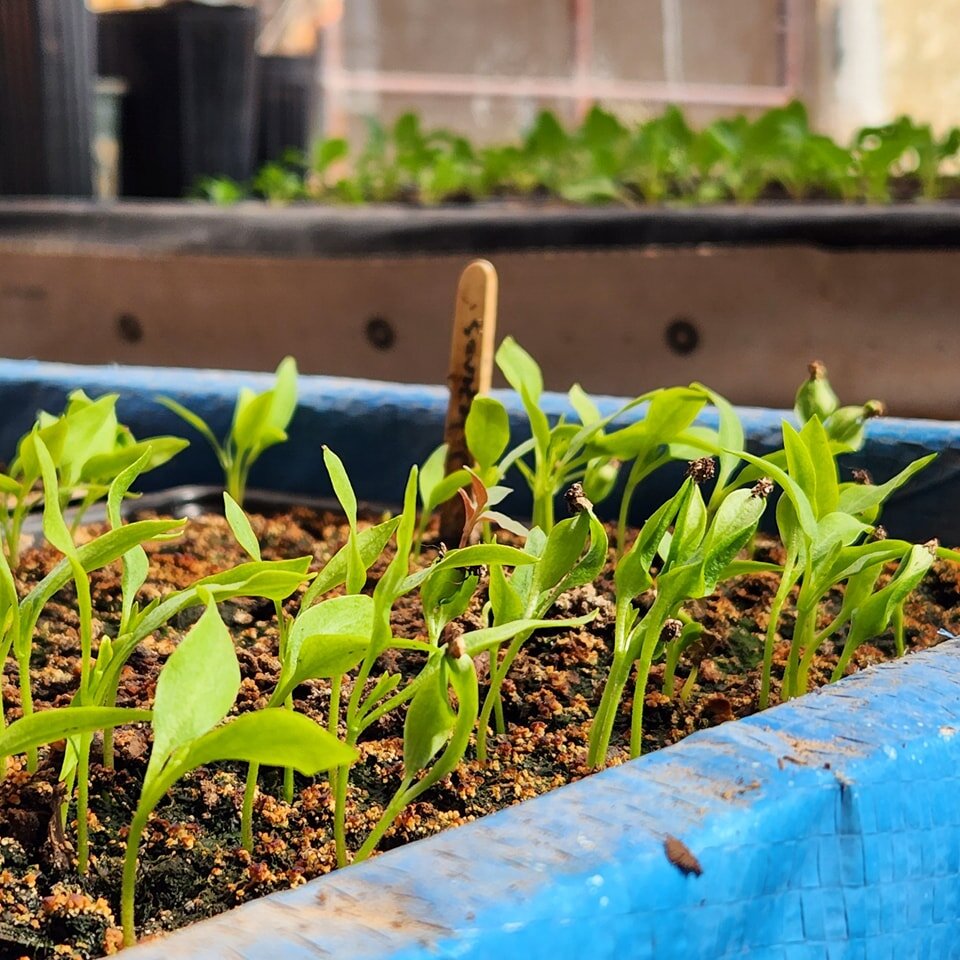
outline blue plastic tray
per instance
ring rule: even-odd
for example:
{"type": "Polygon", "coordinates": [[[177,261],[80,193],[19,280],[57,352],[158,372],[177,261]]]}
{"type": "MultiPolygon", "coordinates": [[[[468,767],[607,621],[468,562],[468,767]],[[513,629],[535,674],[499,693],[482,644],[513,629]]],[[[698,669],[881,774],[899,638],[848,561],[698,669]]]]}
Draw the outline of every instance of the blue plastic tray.
{"type": "MultiPolygon", "coordinates": [[[[448,833],[416,843],[283,894],[275,895],[130,952],[131,960],[174,956],[266,958],[573,958],[848,958],[960,958],[960,643],[950,641],[933,651],[869,670],[769,712],[696,734],[680,744],[448,833]],[[668,836],[682,840],[703,867],[701,875],[683,872],[665,855],[668,836]]],[[[440,439],[446,397],[440,389],[304,377],[291,445],[268,452],[253,480],[262,488],[328,494],[320,444],[327,443],[342,454],[360,495],[374,501],[395,501],[411,461],[422,461],[440,439]]],[[[265,386],[270,377],[198,371],[70,366],[0,361],[0,453],[6,453],[40,408],[57,409],[70,389],[122,394],[121,414],[138,435],[179,430],[181,425],[151,399],[158,393],[170,394],[199,412],[218,430],[227,426],[238,385],[265,386]]],[[[960,542],[960,521],[954,513],[960,482],[960,424],[889,420],[872,423],[867,446],[857,460],[882,480],[919,455],[936,450],[942,456],[884,515],[892,534],[960,542]]],[[[210,453],[198,442],[150,480],[157,486],[215,481],[218,474],[210,453]]],[[[768,450],[777,443],[781,412],[745,409],[744,419],[753,447],[768,450]]],[[[549,396],[546,405],[555,414],[567,409],[564,397],[549,396]]]]}

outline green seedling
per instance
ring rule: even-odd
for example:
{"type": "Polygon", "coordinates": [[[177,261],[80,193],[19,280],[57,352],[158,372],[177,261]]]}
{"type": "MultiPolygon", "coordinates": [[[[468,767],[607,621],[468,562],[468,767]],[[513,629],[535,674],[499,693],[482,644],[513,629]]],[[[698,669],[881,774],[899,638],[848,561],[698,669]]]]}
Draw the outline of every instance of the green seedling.
{"type": "Polygon", "coordinates": [[[210,427],[202,418],[171,398],[157,397],[158,401],[180,417],[202,435],[211,446],[224,472],[226,491],[238,504],[242,505],[251,468],[265,450],[287,440],[287,429],[295,411],[297,402],[297,368],[293,357],[286,357],[277,368],[275,384],[271,389],[258,394],[247,388],[242,388],[237,398],[230,430],[223,442],[217,439],[210,427]]]}
{"type": "Polygon", "coordinates": [[[60,508],[65,511],[70,501],[76,501],[71,528],[72,535],[89,508],[106,494],[114,477],[131,464],[145,458],[140,472],[146,472],[165,463],[188,445],[186,440],[169,436],[157,436],[138,442],[127,427],[119,423],[116,414],[117,394],[109,394],[93,401],[78,389],[69,395],[66,409],[57,417],[41,411],[32,430],[19,441],[16,454],[6,474],[0,474],[0,526],[7,555],[13,569],[18,565],[22,525],[28,513],[43,503],[43,495],[36,489],[41,480],[40,464],[36,455],[34,438],[38,438],[46,447],[56,475],[60,508]]]}
{"type": "Polygon", "coordinates": [[[816,624],[820,605],[828,590],[854,576],[848,608],[834,629],[857,616],[851,605],[868,595],[883,563],[902,555],[910,544],[877,544],[864,540],[875,532],[874,524],[879,510],[888,497],[934,459],[933,455],[917,460],[883,485],[840,483],[836,459],[837,451],[818,415],[813,415],[798,433],[789,423],[783,423],[785,470],[772,457],[760,458],[745,453],[741,456],[757,470],[767,471],[786,491],[777,506],[777,525],[787,553],[781,581],[773,602],[766,637],[760,701],[762,707],[769,701],[772,658],[778,623],[786,598],[799,582],[797,616],[784,684],[784,697],[794,696],[806,690],[808,668],[827,633],[817,636],[816,624]]]}
{"type": "MultiPolygon", "coordinates": [[[[513,624],[542,621],[563,593],[596,579],[606,562],[608,542],[604,528],[579,484],[569,490],[568,501],[575,515],[556,524],[548,535],[535,526],[526,540],[525,552],[537,561],[535,566],[517,567],[509,579],[501,568],[490,568],[490,612],[495,630],[513,624]]],[[[479,718],[477,738],[477,754],[480,761],[487,758],[487,732],[492,716],[497,734],[505,733],[501,693],[503,683],[523,645],[533,632],[533,628],[516,630],[505,652],[497,644],[490,653],[490,684],[479,718]]]]}
{"type": "MultiPolygon", "coordinates": [[[[604,764],[619,706],[632,669],[636,669],[631,725],[630,755],[639,756],[642,746],[643,703],[650,669],[655,659],[663,655],[671,643],[683,642],[682,622],[677,619],[685,602],[711,594],[719,582],[741,573],[770,568],[766,565],[746,566],[734,559],[753,536],[774,485],[764,477],[749,489],[732,490],[723,498],[711,520],[698,484],[709,479],[708,461],[695,461],[677,494],[650,516],[627,553],[619,561],[615,570],[616,615],[613,662],[590,733],[589,763],[594,767],[604,764]],[[655,585],[656,597],[642,618],[633,601],[655,585]],[[658,552],[663,564],[655,578],[650,569],[658,552]],[[667,629],[668,622],[677,624],[680,629],[667,629]]],[[[667,657],[676,660],[678,652],[667,657]]]]}
{"type": "Polygon", "coordinates": [[[620,467],[616,455],[600,449],[605,429],[615,418],[648,398],[639,397],[608,417],[601,417],[594,403],[577,384],[569,392],[569,399],[581,422],[569,424],[562,416],[553,427],[539,405],[543,390],[543,377],[539,365],[516,341],[507,336],[497,351],[496,361],[508,382],[520,397],[533,435],[503,455],[509,443],[509,420],[503,404],[493,398],[476,398],[466,423],[468,447],[477,464],[477,473],[487,486],[494,487],[514,466],[527,482],[533,497],[533,525],[548,533],[554,524],[555,499],[574,482],[583,482],[595,498],[603,498],[611,492],[620,467]]]}
{"type": "MultiPolygon", "coordinates": [[[[425,130],[416,114],[404,114],[389,128],[370,120],[366,145],[352,157],[349,145],[339,137],[319,142],[308,165],[297,155],[267,164],[253,181],[254,194],[282,204],[301,197],[355,203],[404,200],[428,204],[499,196],[543,194],[574,204],[697,202],[754,202],[766,196],[890,202],[895,181],[927,200],[938,199],[955,179],[960,133],[956,127],[938,138],[929,126],[901,117],[885,126],[863,128],[845,146],[811,128],[806,108],[796,101],[751,118],[742,114],[720,118],[695,131],[675,105],[641,123],[629,124],[597,106],[591,107],[578,127],[567,131],[552,112],[541,111],[521,141],[478,148],[449,130],[425,130]],[[346,175],[332,177],[334,168],[346,175]]],[[[231,203],[250,195],[248,187],[225,178],[208,178],[200,184],[201,194],[214,203],[231,203]]]]}
{"type": "Polygon", "coordinates": [[[125,946],[135,943],[134,902],[139,843],[152,811],[175,783],[198,766],[226,760],[294,767],[307,776],[354,760],[357,754],[313,721],[285,709],[266,709],[242,715],[224,723],[240,688],[241,677],[233,642],[217,611],[214,600],[208,595],[200,597],[207,607],[203,615],[170,656],[158,679],[152,718],[153,744],[140,798],[129,829],[124,866],[121,908],[125,946]]]}

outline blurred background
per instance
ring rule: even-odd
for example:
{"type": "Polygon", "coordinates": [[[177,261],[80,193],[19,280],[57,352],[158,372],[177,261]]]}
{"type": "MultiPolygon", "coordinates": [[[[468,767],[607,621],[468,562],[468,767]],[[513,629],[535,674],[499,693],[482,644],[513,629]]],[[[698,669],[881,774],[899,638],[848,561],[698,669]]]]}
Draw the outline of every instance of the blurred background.
{"type": "Polygon", "coordinates": [[[572,124],[597,102],[627,121],[653,116],[668,104],[680,105],[693,125],[738,112],[751,116],[799,98],[817,130],[844,141],[859,127],[887,122],[901,113],[943,129],[957,121],[960,89],[955,53],[960,37],[960,0],[712,0],[335,0],[261,0],[239,3],[148,0],[88,0],[86,16],[81,0],[6,0],[0,5],[1,191],[8,194],[36,194],[177,196],[202,174],[224,174],[242,179],[289,147],[305,148],[323,134],[362,141],[368,116],[386,124],[414,110],[425,128],[447,127],[480,144],[516,139],[545,108],[572,124]],[[96,126],[98,178],[87,188],[82,156],[88,122],[96,126]],[[183,154],[177,176],[150,168],[172,137],[183,154]],[[40,156],[43,138],[73,173],[51,171],[52,156],[40,156]],[[118,185],[121,142],[134,152],[118,185]],[[95,89],[96,116],[83,117],[95,89]]]}
{"type": "Polygon", "coordinates": [[[960,70],[960,0],[407,0],[0,0],[0,310],[7,356],[53,360],[272,369],[283,354],[295,352],[305,372],[442,383],[455,278],[471,256],[489,256],[501,273],[500,330],[517,336],[549,370],[550,386],[629,394],[666,382],[703,379],[741,403],[789,404],[772,357],[822,358],[857,395],[883,394],[901,414],[953,416],[960,239],[960,70]],[[900,352],[891,365],[890,348],[908,327],[924,333],[900,352]]]}

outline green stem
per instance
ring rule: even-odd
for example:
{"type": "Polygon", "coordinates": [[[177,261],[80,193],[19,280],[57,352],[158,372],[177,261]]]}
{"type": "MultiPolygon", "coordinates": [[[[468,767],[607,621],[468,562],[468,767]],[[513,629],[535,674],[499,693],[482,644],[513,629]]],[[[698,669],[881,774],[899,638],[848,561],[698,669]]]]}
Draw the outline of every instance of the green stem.
{"type": "Polygon", "coordinates": [[[140,840],[148,819],[149,813],[138,810],[131,824],[128,835],[124,863],[121,898],[121,912],[124,946],[131,946],[136,943],[135,922],[134,914],[136,875],[138,863],[138,853],[140,840]]]}
{"type": "Polygon", "coordinates": [[[345,814],[350,768],[348,764],[336,769],[334,800],[335,804],[334,809],[334,831],[337,866],[342,867],[347,865],[347,855],[345,825],[345,814]]]}
{"type": "Polygon", "coordinates": [[[606,682],[598,709],[591,726],[589,741],[588,764],[596,769],[604,764],[609,746],[618,706],[629,675],[630,660],[615,659],[606,682]]]}
{"type": "MultiPolygon", "coordinates": [[[[33,712],[32,692],[30,682],[30,647],[24,653],[17,656],[19,675],[18,683],[21,697],[21,709],[24,717],[30,716],[33,712]]],[[[27,768],[30,773],[36,772],[38,765],[38,749],[34,747],[27,750],[27,768]]]]}
{"type": "Polygon", "coordinates": [[[368,857],[374,850],[383,836],[411,799],[409,796],[412,780],[404,779],[375,826],[355,855],[354,862],[360,862],[368,857]]]}
{"type": "Polygon", "coordinates": [[[815,603],[811,608],[798,609],[798,616],[796,633],[800,635],[800,643],[796,645],[796,668],[791,693],[792,697],[800,696],[807,692],[809,668],[818,649],[816,641],[816,616],[817,608],[815,603]]]}
{"type": "Polygon", "coordinates": [[[259,763],[251,762],[248,766],[241,816],[241,845],[249,853],[253,851],[253,837],[252,824],[253,806],[256,793],[259,770],[259,763]]]}
{"type": "Polygon", "coordinates": [[[685,703],[689,701],[698,676],[698,667],[693,667],[690,672],[683,685],[680,692],[680,700],[685,703]]]}
{"type": "Polygon", "coordinates": [[[643,713],[645,694],[647,682],[651,665],[651,657],[650,652],[645,651],[638,662],[631,719],[630,758],[634,759],[640,756],[642,749],[643,713]]]}
{"type": "Polygon", "coordinates": [[[785,564],[780,583],[771,606],[765,640],[759,705],[761,710],[768,708],[772,671],[772,661],[781,611],[788,595],[793,585],[793,575],[794,567],[792,559],[788,558],[785,564]]]}
{"type": "Polygon", "coordinates": [[[79,752],[77,774],[77,828],[78,872],[83,875],[87,873],[89,860],[88,816],[89,802],[89,762],[92,737],[89,733],[78,738],[78,748],[79,752]]]}
{"type": "Polygon", "coordinates": [[[539,527],[545,533],[549,533],[554,523],[554,506],[552,490],[541,488],[535,492],[533,519],[533,525],[539,527]]]}
{"type": "Polygon", "coordinates": [[[902,605],[897,605],[894,610],[892,621],[897,654],[898,658],[904,656],[905,652],[904,621],[904,611],[902,605]]]}
{"type": "MultiPolygon", "coordinates": [[[[490,685],[479,717],[477,733],[477,759],[484,763],[487,758],[487,731],[490,721],[491,715],[500,701],[500,691],[504,680],[522,645],[531,636],[531,631],[525,631],[514,637],[502,659],[498,658],[498,651],[491,651],[491,662],[490,685]]],[[[503,720],[501,703],[500,721],[501,725],[503,720]]],[[[505,732],[502,725],[497,733],[505,732]]]]}
{"type": "Polygon", "coordinates": [[[626,533],[630,507],[637,483],[628,480],[621,501],[620,509],[618,515],[616,539],[617,537],[616,557],[618,561],[622,558],[626,551],[626,533]]]}

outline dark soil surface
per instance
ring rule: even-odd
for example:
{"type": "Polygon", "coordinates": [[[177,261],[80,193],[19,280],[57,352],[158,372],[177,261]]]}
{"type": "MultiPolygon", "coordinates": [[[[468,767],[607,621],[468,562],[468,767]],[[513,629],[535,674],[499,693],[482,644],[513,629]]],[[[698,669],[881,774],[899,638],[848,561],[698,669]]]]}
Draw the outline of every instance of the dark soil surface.
{"type": "MultiPolygon", "coordinates": [[[[15,757],[0,788],[0,958],[96,957],[120,948],[119,898],[124,842],[149,754],[148,729],[140,725],[117,730],[115,770],[103,768],[96,744],[91,779],[91,867],[85,878],[75,872],[74,823],[59,831],[57,817],[59,753],[49,750],[32,776],[15,757]]],[[[217,913],[264,894],[293,887],[333,869],[332,800],[326,779],[298,779],[294,803],[283,802],[278,771],[263,771],[255,813],[255,848],[251,856],[238,845],[244,768],[230,764],[196,771],[176,786],[150,822],[141,849],[137,896],[138,934],[147,937],[217,913]]],[[[381,845],[381,850],[466,822],[586,775],[587,736],[609,663],[614,621],[610,572],[600,585],[575,590],[561,600],[558,617],[600,610],[590,627],[535,636],[525,645],[503,689],[508,734],[492,741],[491,759],[484,767],[471,758],[402,814],[381,845]]],[[[695,731],[756,711],[762,639],[778,577],[762,575],[740,579],[717,597],[693,605],[689,612],[705,626],[704,636],[679,667],[677,690],[695,663],[699,673],[688,700],[661,693],[662,667],[654,669],[645,701],[645,750],[666,746],[695,731]]],[[[191,522],[182,540],[148,547],[152,570],[140,598],[156,597],[245,560],[222,517],[191,522]]],[[[358,848],[400,780],[403,716],[387,716],[369,732],[351,782],[347,823],[350,849],[358,848]]],[[[39,622],[31,680],[39,708],[68,704],[77,684],[79,643],[72,585],[54,599],[39,622]]],[[[264,706],[278,676],[277,637],[272,603],[246,599],[220,607],[236,642],[243,680],[236,708],[240,712],[264,706]]],[[[322,565],[346,539],[346,525],[334,514],[297,509],[284,516],[251,518],[267,560],[311,555],[322,565]]],[[[913,650],[937,643],[937,627],[960,628],[960,576],[956,567],[938,562],[907,607],[907,643],[913,650]]],[[[118,694],[121,706],[151,706],[158,671],[201,610],[197,608],[141,644],[125,669],[118,694]]],[[[118,568],[94,573],[95,637],[116,633],[120,609],[118,568]]],[[[304,683],[295,693],[296,709],[326,724],[330,689],[325,681],[304,683]]],[[[54,550],[27,550],[19,574],[24,591],[60,558],[54,550]]],[[[395,634],[420,638],[426,634],[416,600],[410,599],[395,611],[395,634]]],[[[2,679],[8,723],[20,716],[16,663],[11,658],[2,679]]],[[[852,670],[892,657],[894,641],[888,636],[860,649],[852,670]]],[[[626,760],[630,698],[623,703],[610,764],[626,760]]],[[[836,659],[829,641],[812,671],[813,683],[825,682],[836,659]]],[[[774,661],[782,675],[793,620],[788,610],[774,661]]],[[[391,654],[391,667],[413,675],[420,663],[417,654],[391,654]]],[[[761,539],[758,558],[779,559],[779,545],[761,539]]],[[[466,620],[477,625],[485,590],[483,585],[466,620]]],[[[371,589],[384,566],[372,569],[367,589],[371,589]]],[[[477,663],[483,687],[487,664],[477,663]]]]}

